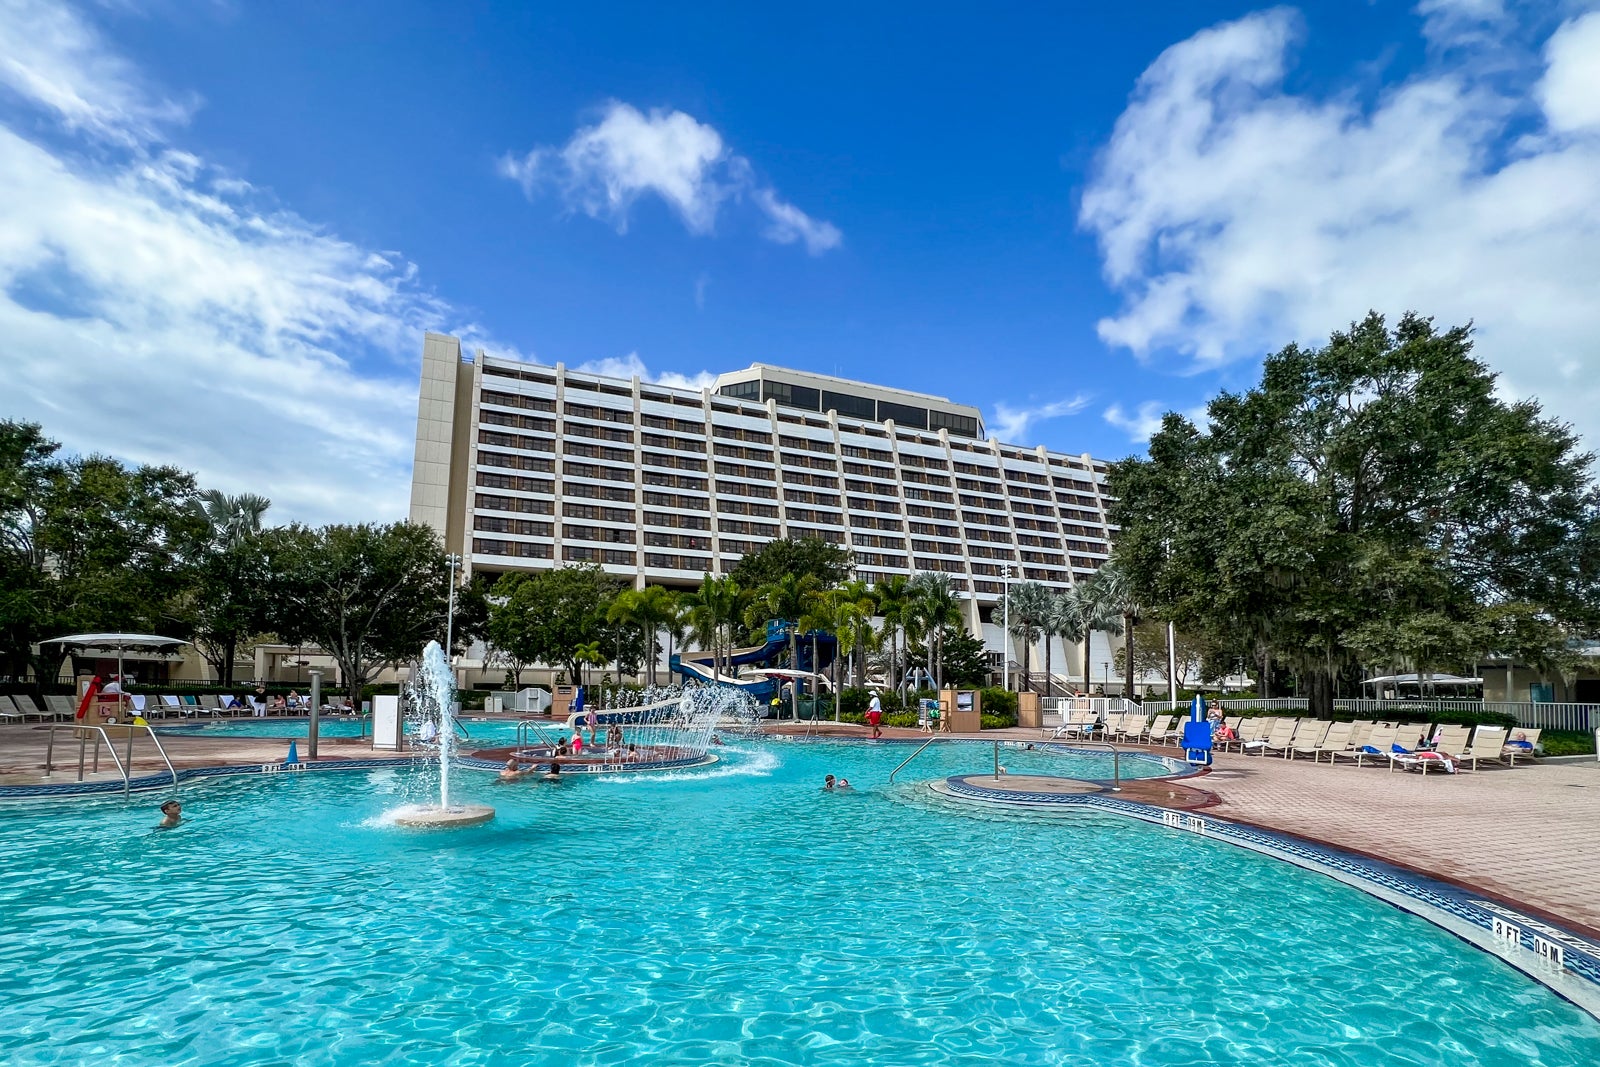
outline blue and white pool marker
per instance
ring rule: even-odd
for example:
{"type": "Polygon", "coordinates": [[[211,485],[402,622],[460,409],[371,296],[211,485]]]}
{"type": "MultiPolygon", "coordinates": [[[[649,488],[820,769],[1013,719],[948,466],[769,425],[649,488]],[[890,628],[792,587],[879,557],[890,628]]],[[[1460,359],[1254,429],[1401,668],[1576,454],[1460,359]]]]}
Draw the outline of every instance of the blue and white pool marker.
{"type": "Polygon", "coordinates": [[[298,757],[296,740],[290,739],[288,753],[284,762],[287,765],[294,765],[301,762],[298,757]]]}

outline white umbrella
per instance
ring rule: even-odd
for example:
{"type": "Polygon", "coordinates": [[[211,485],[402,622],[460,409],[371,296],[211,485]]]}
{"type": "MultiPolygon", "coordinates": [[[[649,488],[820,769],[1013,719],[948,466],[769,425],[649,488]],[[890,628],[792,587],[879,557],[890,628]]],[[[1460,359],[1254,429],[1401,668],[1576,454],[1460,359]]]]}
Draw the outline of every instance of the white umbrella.
{"type": "Polygon", "coordinates": [[[118,665],[117,678],[119,690],[125,694],[123,659],[125,648],[165,648],[172,649],[190,643],[184,640],[155,635],[123,633],[87,633],[72,635],[38,642],[42,645],[55,644],[78,649],[97,648],[116,648],[118,665]]]}

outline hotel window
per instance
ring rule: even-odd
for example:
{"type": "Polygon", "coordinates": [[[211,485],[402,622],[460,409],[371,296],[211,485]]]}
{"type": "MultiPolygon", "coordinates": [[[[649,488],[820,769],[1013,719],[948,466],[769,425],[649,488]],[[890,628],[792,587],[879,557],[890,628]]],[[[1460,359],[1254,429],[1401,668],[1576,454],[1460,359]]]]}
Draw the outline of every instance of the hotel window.
{"type": "Polygon", "coordinates": [[[768,381],[763,383],[762,400],[772,399],[783,405],[813,411],[819,411],[820,392],[817,388],[793,385],[781,382],[768,381]]]}
{"type": "Polygon", "coordinates": [[[720,394],[737,399],[761,400],[761,383],[758,379],[746,382],[736,383],[725,386],[720,389],[720,394]]]}
{"type": "Polygon", "coordinates": [[[873,399],[824,390],[821,395],[821,410],[834,410],[840,415],[868,419],[875,419],[875,404],[873,399]]]}
{"type": "Polygon", "coordinates": [[[928,429],[946,429],[953,435],[975,438],[979,435],[977,420],[973,417],[936,411],[929,411],[928,429]]]}
{"type": "Polygon", "coordinates": [[[878,401],[878,418],[883,421],[892,421],[899,425],[924,429],[928,428],[928,411],[923,408],[883,401],[878,401]]]}

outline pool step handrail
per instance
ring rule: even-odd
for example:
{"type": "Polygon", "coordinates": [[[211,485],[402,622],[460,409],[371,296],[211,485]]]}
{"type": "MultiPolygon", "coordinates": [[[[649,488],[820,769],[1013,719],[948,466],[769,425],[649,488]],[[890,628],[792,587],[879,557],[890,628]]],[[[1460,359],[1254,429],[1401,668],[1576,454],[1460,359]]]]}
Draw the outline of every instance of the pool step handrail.
{"type": "Polygon", "coordinates": [[[545,732],[541,724],[534,720],[522,720],[517,723],[517,748],[527,747],[529,732],[537,736],[542,744],[554,749],[556,745],[545,732]]]}
{"type": "Polygon", "coordinates": [[[1121,791],[1120,780],[1120,749],[1114,743],[1099,741],[1084,741],[1072,740],[1067,747],[1080,747],[1089,746],[1109,750],[1113,755],[1113,779],[1112,792],[1121,791]]]}
{"type": "Polygon", "coordinates": [[[930,738],[924,742],[913,752],[895,768],[890,773],[888,780],[889,784],[893,784],[896,774],[919,755],[928,747],[937,741],[942,739],[936,736],[930,738]]]}
{"type": "Polygon", "coordinates": [[[83,782],[86,754],[86,744],[92,732],[95,737],[94,770],[98,770],[100,743],[104,742],[116,765],[123,782],[123,795],[125,800],[130,797],[133,738],[135,730],[142,728],[150,737],[168,770],[174,789],[178,787],[178,776],[154,729],[147,723],[117,724],[127,731],[126,762],[119,756],[109,735],[102,725],[52,722],[48,739],[45,777],[50,777],[53,772],[53,752],[56,729],[63,727],[76,731],[80,744],[77,781],[83,782]]]}

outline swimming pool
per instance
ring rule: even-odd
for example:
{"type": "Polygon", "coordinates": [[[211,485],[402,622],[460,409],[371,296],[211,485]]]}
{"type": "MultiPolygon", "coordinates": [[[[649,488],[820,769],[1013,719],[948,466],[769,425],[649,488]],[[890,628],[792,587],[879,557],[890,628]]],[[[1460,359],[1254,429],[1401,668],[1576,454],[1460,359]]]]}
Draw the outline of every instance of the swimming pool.
{"type": "MultiPolygon", "coordinates": [[[[452,788],[499,809],[495,823],[436,836],[395,830],[380,817],[424,777],[409,771],[258,777],[188,790],[185,826],[153,832],[155,802],[12,806],[0,832],[8,876],[0,884],[0,969],[8,983],[0,1060],[7,1063],[239,1064],[476,1063],[1043,1064],[1335,1063],[1592,1064],[1600,1051],[1600,1023],[1497,961],[1425,922],[1333,881],[1209,840],[1103,815],[1049,822],[963,817],[917,802],[917,787],[883,785],[905,746],[741,742],[713,768],[499,787],[489,775],[460,773],[452,788]],[[826,772],[849,776],[860,792],[833,796],[816,788],[826,772]]],[[[986,745],[930,748],[907,773],[918,779],[986,767],[986,745]]]]}

